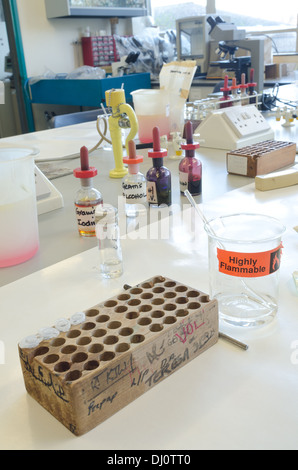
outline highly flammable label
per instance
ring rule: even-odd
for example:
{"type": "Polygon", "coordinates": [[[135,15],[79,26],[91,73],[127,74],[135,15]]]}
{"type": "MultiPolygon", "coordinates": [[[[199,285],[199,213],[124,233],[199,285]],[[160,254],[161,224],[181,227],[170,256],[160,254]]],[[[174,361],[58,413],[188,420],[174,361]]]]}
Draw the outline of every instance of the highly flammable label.
{"type": "Polygon", "coordinates": [[[219,265],[219,272],[232,276],[241,277],[257,277],[266,276],[275,272],[279,269],[282,250],[282,243],[278,247],[270,251],[253,253],[242,253],[223,250],[218,248],[217,250],[217,254],[219,265]]]}

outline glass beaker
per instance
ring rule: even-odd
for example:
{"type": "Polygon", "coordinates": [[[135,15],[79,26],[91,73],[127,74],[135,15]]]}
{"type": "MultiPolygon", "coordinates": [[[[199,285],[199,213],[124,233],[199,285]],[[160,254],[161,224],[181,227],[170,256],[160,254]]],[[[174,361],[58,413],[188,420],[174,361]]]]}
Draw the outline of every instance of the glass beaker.
{"type": "Polygon", "coordinates": [[[284,226],[276,219],[265,215],[240,213],[219,217],[210,221],[204,226],[208,236],[210,296],[218,300],[219,304],[220,319],[237,326],[258,326],[269,322],[275,317],[278,307],[278,295],[279,271],[282,249],[281,237],[285,230],[284,226]]]}
{"type": "Polygon", "coordinates": [[[154,127],[159,127],[160,135],[170,137],[170,113],[169,96],[164,90],[156,89],[140,89],[135,91],[131,92],[133,99],[134,109],[138,120],[139,128],[138,132],[139,140],[143,143],[147,143],[152,142],[152,131],[154,127]]]}
{"type": "Polygon", "coordinates": [[[34,167],[34,155],[37,153],[35,149],[11,147],[0,148],[0,223],[1,227],[0,234],[0,267],[6,267],[16,265],[26,261],[35,255],[39,247],[39,241],[36,194],[34,167]]]}

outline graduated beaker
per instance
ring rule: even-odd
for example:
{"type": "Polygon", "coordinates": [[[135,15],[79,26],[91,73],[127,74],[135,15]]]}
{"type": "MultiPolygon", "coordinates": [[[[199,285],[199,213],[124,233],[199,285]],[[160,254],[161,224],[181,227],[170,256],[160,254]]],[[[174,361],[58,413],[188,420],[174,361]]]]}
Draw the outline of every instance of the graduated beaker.
{"type": "Polygon", "coordinates": [[[37,152],[33,149],[27,148],[17,148],[8,146],[0,148],[0,257],[0,267],[6,267],[16,265],[26,261],[35,255],[39,247],[37,208],[34,168],[34,156],[37,152]]]}
{"type": "Polygon", "coordinates": [[[219,217],[210,221],[204,226],[208,236],[210,296],[218,300],[219,305],[220,319],[237,326],[258,326],[269,322],[275,317],[278,307],[278,295],[279,273],[282,249],[281,237],[285,230],[283,224],[276,219],[268,216],[256,214],[244,214],[240,213],[219,217]]]}

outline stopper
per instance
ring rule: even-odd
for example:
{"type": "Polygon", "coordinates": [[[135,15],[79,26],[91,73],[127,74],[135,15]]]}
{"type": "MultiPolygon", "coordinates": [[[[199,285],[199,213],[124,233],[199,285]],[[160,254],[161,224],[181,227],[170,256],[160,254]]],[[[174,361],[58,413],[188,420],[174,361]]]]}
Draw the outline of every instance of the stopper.
{"type": "Polygon", "coordinates": [[[74,176],[77,178],[91,178],[97,175],[97,169],[94,167],[89,167],[89,153],[87,147],[83,146],[80,150],[80,154],[81,168],[76,168],[73,172],[74,176]]]}
{"type": "Polygon", "coordinates": [[[160,134],[159,129],[158,127],[154,127],[153,130],[153,150],[149,150],[148,152],[148,156],[152,158],[162,158],[166,156],[167,156],[167,150],[165,149],[161,149],[160,142],[160,134]]]}

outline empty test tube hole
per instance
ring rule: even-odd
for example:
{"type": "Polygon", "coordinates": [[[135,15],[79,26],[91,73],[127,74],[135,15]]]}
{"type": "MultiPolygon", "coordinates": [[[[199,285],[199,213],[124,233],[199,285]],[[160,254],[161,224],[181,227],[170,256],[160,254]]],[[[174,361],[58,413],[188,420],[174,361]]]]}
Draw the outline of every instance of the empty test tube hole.
{"type": "Polygon", "coordinates": [[[62,373],[68,371],[70,368],[70,364],[68,362],[64,361],[62,362],[57,363],[54,367],[55,372],[62,373]]]}
{"type": "Polygon", "coordinates": [[[77,380],[82,376],[81,371],[77,370],[72,370],[74,371],[70,371],[65,377],[65,379],[67,382],[71,382],[77,380]]]}
{"type": "Polygon", "coordinates": [[[49,348],[47,347],[41,347],[37,349],[34,353],[34,357],[43,355],[48,353],[49,352],[49,348]]]}
{"type": "Polygon", "coordinates": [[[80,338],[77,340],[77,344],[83,346],[89,344],[91,342],[91,338],[87,336],[85,337],[80,338]]]}
{"type": "Polygon", "coordinates": [[[61,349],[61,353],[64,354],[70,354],[74,353],[77,349],[78,348],[74,345],[67,345],[61,349]]]}
{"type": "Polygon", "coordinates": [[[128,294],[122,294],[117,297],[119,299],[117,300],[124,301],[129,300],[131,296],[128,294]]]}
{"type": "Polygon", "coordinates": [[[152,304],[155,305],[160,305],[164,303],[164,299],[162,298],[157,298],[153,300],[152,299],[152,304]]]}
{"type": "Polygon", "coordinates": [[[99,366],[99,362],[96,360],[91,360],[87,362],[84,366],[84,370],[89,370],[87,371],[94,370],[99,366]]]}
{"type": "Polygon", "coordinates": [[[95,337],[99,338],[104,336],[107,332],[105,329],[98,329],[94,331],[92,335],[94,337],[95,337]]]}
{"type": "Polygon", "coordinates": [[[196,291],[192,290],[194,291],[188,291],[186,295],[188,296],[186,297],[191,297],[191,298],[195,297],[199,297],[200,296],[200,292],[196,291]]]}
{"type": "Polygon", "coordinates": [[[199,309],[201,307],[200,303],[196,302],[191,302],[188,304],[188,308],[191,309],[199,309]]]}
{"type": "Polygon", "coordinates": [[[130,346],[129,344],[125,343],[121,343],[119,344],[115,347],[115,351],[118,353],[121,353],[126,351],[129,350],[130,346]]]}
{"type": "Polygon", "coordinates": [[[172,311],[176,309],[176,305],[174,304],[167,304],[164,306],[164,310],[168,311],[172,311]]]}
{"type": "Polygon", "coordinates": [[[134,311],[133,312],[129,312],[126,314],[126,318],[130,320],[132,320],[138,317],[139,315],[139,313],[134,311]]]}
{"type": "Polygon", "coordinates": [[[203,303],[207,303],[211,300],[210,299],[208,295],[203,295],[199,297],[199,301],[203,303]]]}
{"type": "Polygon", "coordinates": [[[163,311],[161,310],[154,310],[156,311],[152,312],[151,316],[153,317],[151,318],[160,318],[164,316],[165,315],[163,311]]]}
{"type": "Polygon", "coordinates": [[[143,294],[142,293],[141,298],[146,300],[147,299],[151,299],[153,296],[153,294],[148,292],[143,294]]]}
{"type": "Polygon", "coordinates": [[[177,294],[175,292],[171,291],[170,292],[166,292],[164,295],[165,298],[172,298],[176,297],[177,294]]]}
{"type": "Polygon", "coordinates": [[[96,322],[101,323],[107,322],[110,318],[108,315],[100,315],[96,318],[96,322]]]}
{"type": "Polygon", "coordinates": [[[183,309],[179,309],[178,311],[177,309],[176,316],[179,317],[183,317],[187,316],[189,312],[187,311],[189,310],[183,309]]]}
{"type": "Polygon", "coordinates": [[[133,333],[133,329],[132,328],[124,327],[126,328],[122,328],[119,332],[119,335],[124,336],[129,336],[133,333]]]}
{"type": "Polygon", "coordinates": [[[65,335],[69,338],[75,338],[79,336],[80,336],[81,332],[80,330],[71,330],[65,335]]]}
{"type": "Polygon", "coordinates": [[[150,325],[150,327],[149,328],[151,332],[158,332],[162,330],[163,329],[163,325],[158,323],[157,323],[150,325]]]}
{"type": "Polygon", "coordinates": [[[112,360],[115,356],[115,353],[110,351],[105,351],[100,357],[100,361],[108,361],[112,360]]]}
{"type": "Polygon", "coordinates": [[[120,327],[121,326],[121,322],[119,321],[113,321],[111,322],[106,326],[110,329],[116,329],[120,327]]]}
{"type": "Polygon", "coordinates": [[[43,362],[46,364],[52,364],[58,361],[59,359],[59,355],[55,354],[53,354],[46,356],[43,360],[43,362]]]}
{"type": "Polygon", "coordinates": [[[118,303],[117,301],[113,300],[109,300],[105,302],[104,305],[106,307],[115,307],[118,303]]]}
{"type": "Polygon", "coordinates": [[[96,324],[91,322],[87,322],[82,325],[82,330],[91,330],[95,328],[96,326],[96,324]]]}
{"type": "Polygon", "coordinates": [[[130,291],[130,293],[134,295],[138,295],[142,293],[144,291],[140,288],[132,288],[130,291]]]}
{"type": "Polygon", "coordinates": [[[171,316],[167,316],[164,320],[164,324],[172,324],[176,322],[177,321],[175,317],[171,316]]]}
{"type": "Polygon", "coordinates": [[[102,344],[96,343],[94,344],[93,344],[89,347],[88,351],[89,353],[96,354],[103,351],[104,347],[102,344]]]}
{"type": "Polygon", "coordinates": [[[175,299],[175,302],[179,304],[184,304],[188,302],[188,299],[185,297],[179,297],[175,299]]]}
{"type": "Polygon", "coordinates": [[[142,317],[144,318],[140,318],[138,321],[138,324],[142,326],[150,325],[149,324],[153,321],[148,317],[142,317]]]}
{"type": "Polygon", "coordinates": [[[104,344],[109,345],[116,344],[118,341],[118,337],[116,336],[114,336],[110,335],[112,336],[108,336],[103,340],[104,344]]]}
{"type": "Polygon", "coordinates": [[[153,290],[154,293],[163,293],[165,290],[165,288],[160,286],[159,287],[155,287],[153,290]]]}
{"type": "Polygon", "coordinates": [[[131,343],[137,344],[143,342],[145,340],[145,336],[144,335],[136,334],[131,337],[131,343]]]}
{"type": "Polygon", "coordinates": [[[171,287],[169,288],[176,286],[176,282],[172,281],[168,281],[164,283],[165,288],[166,287],[171,287]]]}
{"type": "Polygon", "coordinates": [[[143,305],[142,305],[139,310],[141,311],[139,312],[147,312],[152,310],[152,306],[147,304],[143,305]]]}
{"type": "Polygon", "coordinates": [[[141,302],[141,300],[139,299],[133,299],[129,301],[128,304],[128,305],[132,306],[136,306],[140,304],[141,302]]]}
{"type": "Polygon", "coordinates": [[[177,286],[175,289],[175,291],[180,292],[184,292],[188,289],[187,288],[186,286],[177,286]]]}
{"type": "Polygon", "coordinates": [[[85,315],[88,317],[93,317],[97,315],[98,315],[99,311],[96,309],[91,309],[87,311],[85,315]]]}
{"type": "Polygon", "coordinates": [[[128,307],[123,305],[121,306],[119,306],[115,308],[115,312],[118,313],[123,313],[127,311],[128,309],[128,307]]]}
{"type": "Polygon", "coordinates": [[[88,356],[86,353],[82,352],[79,352],[73,356],[72,357],[72,362],[74,363],[78,363],[83,362],[87,360],[88,356]]]}
{"type": "Polygon", "coordinates": [[[57,338],[53,339],[51,343],[50,343],[52,347],[61,347],[66,342],[65,338],[57,338]]]}
{"type": "Polygon", "coordinates": [[[142,287],[146,289],[148,289],[149,287],[149,289],[153,287],[153,285],[151,283],[147,282],[146,282],[142,284],[142,287]]]}

